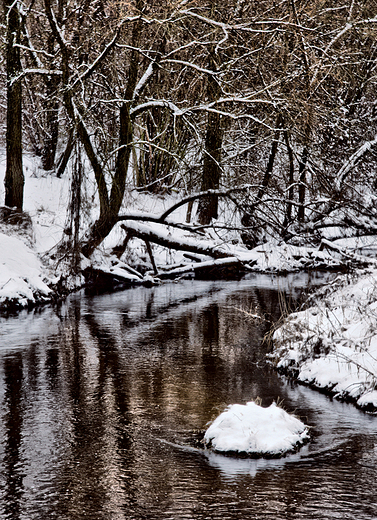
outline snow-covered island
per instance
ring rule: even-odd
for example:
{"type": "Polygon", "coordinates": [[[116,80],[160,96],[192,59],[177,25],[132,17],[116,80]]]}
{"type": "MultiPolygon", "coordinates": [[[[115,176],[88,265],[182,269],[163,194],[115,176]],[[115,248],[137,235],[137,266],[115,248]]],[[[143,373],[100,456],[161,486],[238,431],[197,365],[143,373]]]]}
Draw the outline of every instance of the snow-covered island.
{"type": "Polygon", "coordinates": [[[254,402],[249,402],[245,405],[235,404],[230,406],[214,420],[205,433],[204,440],[206,446],[218,453],[240,456],[272,458],[281,457],[289,453],[296,451],[309,440],[309,428],[298,419],[281,408],[274,403],[265,409],[254,402]]]}

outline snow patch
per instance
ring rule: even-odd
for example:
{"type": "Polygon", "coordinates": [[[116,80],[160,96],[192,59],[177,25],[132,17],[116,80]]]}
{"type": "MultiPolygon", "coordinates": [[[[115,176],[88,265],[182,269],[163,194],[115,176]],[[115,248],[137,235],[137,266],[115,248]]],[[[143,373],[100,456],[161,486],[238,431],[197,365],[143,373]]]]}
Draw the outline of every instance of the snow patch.
{"type": "Polygon", "coordinates": [[[377,409],[377,270],[358,272],[352,276],[340,276],[328,286],[319,290],[313,298],[313,305],[306,310],[294,313],[287,317],[280,328],[273,334],[274,350],[270,357],[279,369],[293,376],[303,383],[326,390],[338,398],[352,399],[360,408],[377,409]]]}
{"type": "Polygon", "coordinates": [[[51,290],[46,283],[44,277],[44,269],[42,264],[35,253],[19,238],[0,233],[0,306],[8,302],[18,302],[17,305],[23,307],[36,302],[37,299],[47,299],[51,293],[51,290]]]}
{"type": "Polygon", "coordinates": [[[279,457],[295,450],[309,440],[309,431],[307,426],[294,416],[286,412],[274,403],[267,408],[262,407],[253,402],[249,402],[245,405],[235,404],[230,406],[210,425],[205,434],[204,439],[207,446],[212,448],[216,452],[246,455],[253,457],[279,457]]]}

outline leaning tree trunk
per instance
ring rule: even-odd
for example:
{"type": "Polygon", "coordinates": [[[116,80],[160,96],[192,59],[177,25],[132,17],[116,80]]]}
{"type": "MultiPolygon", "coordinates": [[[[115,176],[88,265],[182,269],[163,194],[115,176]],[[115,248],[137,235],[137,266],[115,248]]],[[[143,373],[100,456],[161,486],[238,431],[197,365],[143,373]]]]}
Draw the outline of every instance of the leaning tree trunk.
{"type": "MultiPolygon", "coordinates": [[[[119,211],[122,204],[125,191],[126,179],[132,149],[133,139],[133,127],[130,110],[132,101],[124,101],[120,108],[119,117],[119,137],[118,150],[111,190],[109,195],[104,178],[103,172],[96,176],[98,191],[100,199],[100,214],[97,220],[90,229],[89,234],[82,246],[82,252],[86,257],[90,257],[94,250],[98,247],[111,231],[118,220],[119,211]]],[[[132,39],[135,49],[131,52],[131,57],[128,80],[124,95],[124,100],[131,100],[133,99],[137,81],[139,65],[139,54],[136,48],[138,40],[140,36],[141,24],[136,22],[133,31],[132,39]]],[[[78,132],[85,145],[85,140],[88,141],[89,137],[82,134],[84,130],[83,125],[79,125],[78,132]]],[[[93,162],[88,148],[85,148],[93,166],[93,162]]]]}
{"type": "Polygon", "coordinates": [[[22,71],[20,56],[20,47],[16,44],[20,44],[20,16],[17,3],[5,0],[4,5],[7,16],[6,64],[7,74],[7,118],[6,141],[6,169],[4,185],[5,185],[5,205],[22,210],[23,204],[24,178],[22,160],[22,90],[21,81],[16,79],[19,77],[22,71]]]}

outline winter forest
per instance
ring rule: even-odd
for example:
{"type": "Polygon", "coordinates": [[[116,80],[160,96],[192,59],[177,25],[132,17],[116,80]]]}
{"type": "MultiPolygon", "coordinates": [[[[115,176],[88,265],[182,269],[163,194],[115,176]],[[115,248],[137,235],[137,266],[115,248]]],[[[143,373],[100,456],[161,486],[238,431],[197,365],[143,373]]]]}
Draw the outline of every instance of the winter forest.
{"type": "Polygon", "coordinates": [[[1,0],[0,19],[0,518],[124,519],[325,518],[376,518],[377,408],[377,0],[1,0]]]}
{"type": "Polygon", "coordinates": [[[377,226],[376,181],[375,174],[377,134],[376,126],[377,4],[373,1],[304,0],[221,1],[112,1],[27,0],[23,2],[4,0],[2,13],[1,94],[2,145],[6,152],[3,213],[22,212],[25,176],[23,161],[26,155],[38,163],[38,175],[69,179],[70,185],[66,224],[53,258],[69,255],[76,269],[82,257],[90,258],[115,228],[119,231],[110,251],[120,259],[132,240],[142,240],[156,274],[152,248],[156,245],[183,250],[197,262],[203,254],[216,259],[232,256],[225,244],[248,250],[271,240],[296,246],[307,245],[318,248],[322,240],[375,233],[377,226]],[[165,202],[161,212],[137,209],[134,202],[145,196],[165,202]]]}

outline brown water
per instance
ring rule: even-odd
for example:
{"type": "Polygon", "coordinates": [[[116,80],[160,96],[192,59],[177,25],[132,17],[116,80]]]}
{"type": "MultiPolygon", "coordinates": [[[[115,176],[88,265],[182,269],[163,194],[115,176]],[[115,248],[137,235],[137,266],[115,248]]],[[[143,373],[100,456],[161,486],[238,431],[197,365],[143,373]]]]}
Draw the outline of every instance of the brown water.
{"type": "Polygon", "coordinates": [[[93,296],[75,295],[57,309],[47,308],[0,321],[0,519],[31,520],[232,519],[377,519],[377,417],[364,414],[349,405],[333,401],[320,394],[282,379],[264,362],[266,347],[261,343],[268,324],[248,319],[242,311],[257,307],[270,318],[278,319],[280,294],[285,291],[295,300],[306,283],[304,279],[255,276],[239,282],[208,282],[190,281],[153,288],[138,288],[110,295],[93,296]],[[286,411],[293,411],[312,427],[312,442],[297,454],[278,460],[239,460],[212,454],[203,450],[198,440],[207,423],[231,403],[243,403],[259,397],[267,407],[273,400],[282,401],[286,411]]]}

